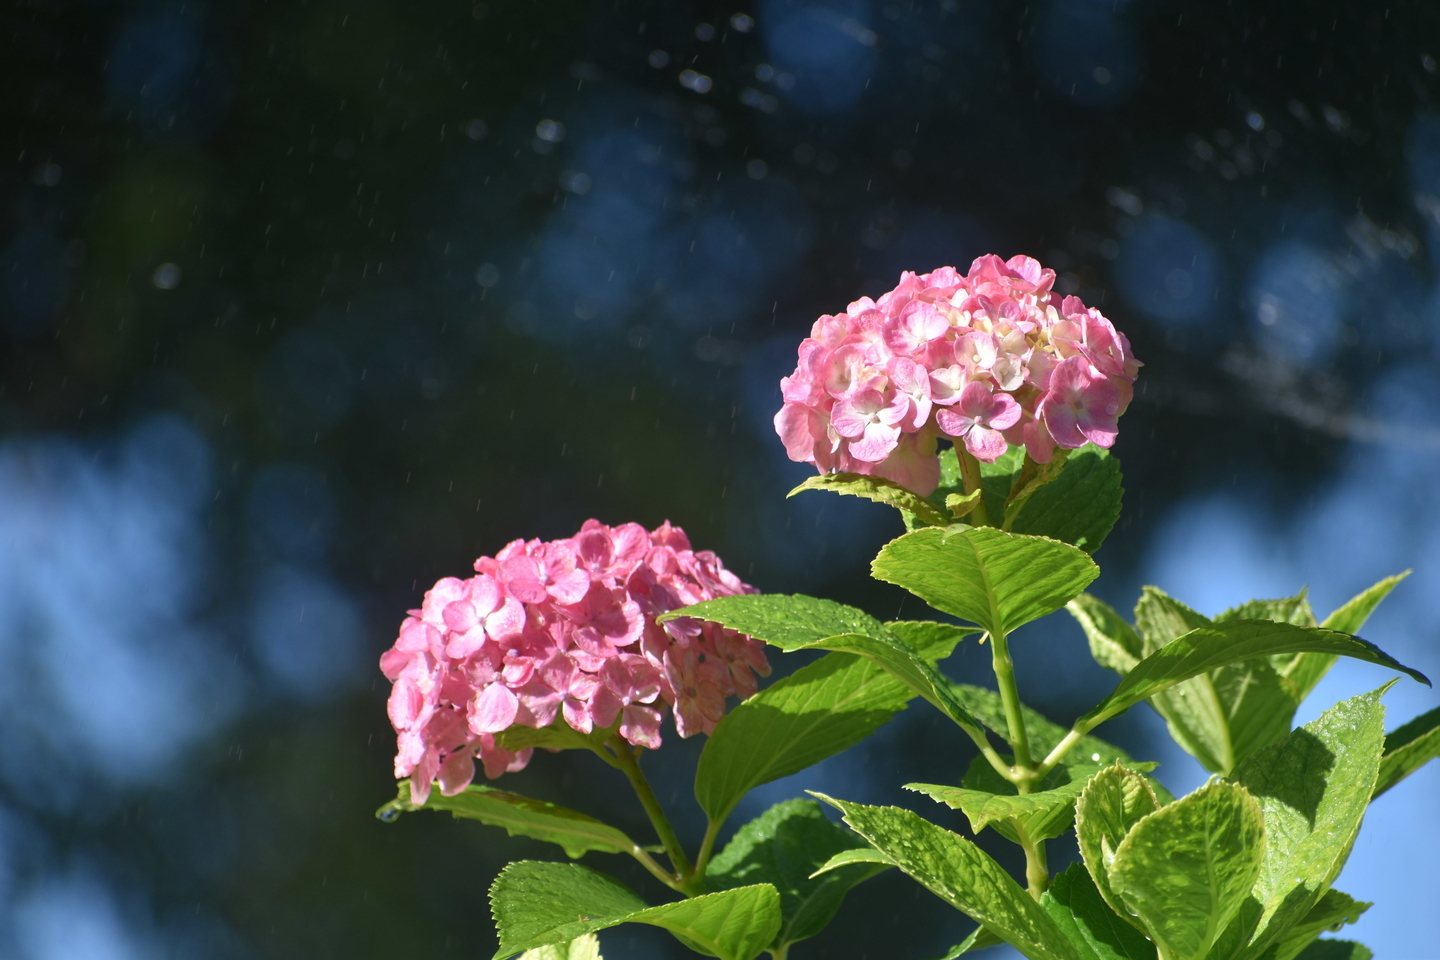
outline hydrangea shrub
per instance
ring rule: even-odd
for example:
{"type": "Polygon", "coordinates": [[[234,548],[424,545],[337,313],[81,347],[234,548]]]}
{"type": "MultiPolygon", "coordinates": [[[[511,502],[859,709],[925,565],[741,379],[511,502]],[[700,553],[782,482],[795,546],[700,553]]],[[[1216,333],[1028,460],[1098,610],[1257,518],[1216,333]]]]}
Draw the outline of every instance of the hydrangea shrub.
{"type": "Polygon", "coordinates": [[[568,855],[629,854],[673,894],[654,904],[610,876],[582,864],[528,861],[509,864],[489,890],[503,960],[600,960],[596,932],[626,922],[663,926],[694,952],[727,960],[781,959],[828,924],[853,886],[896,868],[975,921],[975,930],[942,960],[1004,942],[1034,960],[1368,960],[1363,945],[1320,936],[1353,922],[1369,907],[1334,889],[1369,803],[1440,753],[1440,709],[1385,732],[1384,688],[1337,704],[1312,723],[1291,730],[1296,709],[1342,656],[1429,681],[1356,634],[1403,575],[1385,579],[1320,620],[1304,596],[1250,602],[1211,618],[1148,586],[1129,620],[1084,590],[1100,573],[1091,557],[1120,513],[1119,465],[1109,455],[1140,366],[1126,340],[1100,312],[1052,291],[1054,274],[1032,259],[985,256],[963,275],[953,268],[903,276],[895,291],[818,320],[799,352],[775,425],[791,459],[813,463],[822,475],[798,487],[866,496],[900,509],[908,532],[881,547],[871,571],[967,626],[931,621],[884,621],[832,599],[757,593],[668,524],[653,531],[590,521],[572,539],[516,542],[476,562],[474,578],[438,581],[382,659],[398,741],[399,796],[379,816],[434,808],[558,845],[568,855]],[[923,699],[966,733],[975,754],[960,782],[904,785],[1021,847],[1025,874],[1014,878],[968,836],[912,812],[812,794],[778,803],[716,849],[721,828],[746,792],[855,746],[915,699],[923,699]],[[1064,608],[1081,624],[1095,660],[1120,676],[1114,691],[1066,728],[1022,704],[1008,647],[1015,628],[1064,608]],[[534,748],[587,750],[626,778],[656,832],[657,849],[581,812],[473,782],[477,757],[491,780],[527,764],[534,748]],[[1205,786],[1178,800],[1150,775],[1154,767],[1095,735],[1100,724],[1144,702],[1163,717],[1175,741],[1215,774],[1205,786]],[[668,715],[680,736],[707,734],[695,774],[695,797],[708,822],[702,838],[680,839],[640,767],[668,715]],[[994,687],[955,684],[941,664],[963,642],[988,647],[994,687]],[[765,689],[765,647],[826,654],[765,689]],[[1053,875],[1046,843],[1072,833],[1083,860],[1053,875]],[[829,821],[816,799],[837,808],[845,826],[829,821]]]}

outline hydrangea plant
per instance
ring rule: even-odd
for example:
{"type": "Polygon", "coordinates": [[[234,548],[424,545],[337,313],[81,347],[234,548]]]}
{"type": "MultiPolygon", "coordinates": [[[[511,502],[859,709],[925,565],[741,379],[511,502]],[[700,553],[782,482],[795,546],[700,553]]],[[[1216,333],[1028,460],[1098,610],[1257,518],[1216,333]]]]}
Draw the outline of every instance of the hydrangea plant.
{"type": "Polygon", "coordinates": [[[1404,574],[1384,579],[1320,621],[1304,596],[1250,602],[1210,618],[1147,586],[1130,620],[1085,591],[1100,573],[1092,557],[1120,515],[1121,473],[1111,448],[1140,366],[1123,335],[1097,310],[1053,292],[1054,273],[1031,259],[985,256],[969,269],[904,275],[894,291],[820,319],[801,346],[775,425],[789,455],[819,469],[802,487],[870,498],[900,509],[908,532],[881,547],[871,570],[955,621],[884,621],[830,599],[757,593],[668,524],[654,531],[589,521],[573,539],[519,542],[476,562],[476,577],[437,582],[382,660],[398,742],[399,795],[379,815],[434,808],[558,845],[574,860],[591,853],[629,854],[680,898],[651,905],[617,880],[580,863],[514,862],[489,891],[503,959],[599,960],[596,932],[628,921],[664,927],[695,952],[728,960],[779,959],[827,925],[852,887],[885,870],[901,871],[979,924],[944,960],[1004,942],[1033,960],[1365,960],[1364,946],[1327,937],[1369,908],[1333,888],[1371,801],[1440,753],[1440,709],[1385,732],[1384,688],[1336,704],[1313,722],[1291,730],[1296,709],[1341,655],[1428,680],[1355,634],[1404,574]],[[904,785],[1021,847],[1027,868],[1016,879],[969,838],[910,811],[816,794],[779,803],[714,848],[728,817],[748,791],[853,747],[919,697],[964,731],[979,753],[958,783],[904,785]],[[1080,623],[1096,661],[1120,675],[1114,691],[1065,728],[1020,702],[1009,645],[1015,629],[1064,608],[1080,623]],[[590,750],[627,777],[661,844],[649,847],[587,814],[472,782],[478,757],[489,780],[525,766],[534,747],[590,750]],[[640,770],[644,752],[661,747],[660,720],[668,710],[681,737],[705,733],[693,790],[709,826],[691,856],[640,770]],[[1150,775],[1154,767],[1093,734],[1100,724],[1144,702],[1160,714],[1176,742],[1214,774],[1204,786],[1178,800],[1150,775]],[[989,646],[995,686],[955,684],[939,667],[961,642],[989,646]],[[826,653],[757,693],[766,648],[826,653]],[[1051,875],[1045,842],[1073,831],[1082,861],[1051,875]],[[844,827],[825,816],[821,802],[839,811],[844,827]]]}

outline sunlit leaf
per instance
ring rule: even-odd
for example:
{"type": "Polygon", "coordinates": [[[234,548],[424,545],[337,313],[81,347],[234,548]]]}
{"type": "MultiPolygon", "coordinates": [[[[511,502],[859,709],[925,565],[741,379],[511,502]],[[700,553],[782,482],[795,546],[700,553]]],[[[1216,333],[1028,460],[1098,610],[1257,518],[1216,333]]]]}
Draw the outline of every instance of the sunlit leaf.
{"type": "Polygon", "coordinates": [[[1093,555],[1119,518],[1123,494],[1120,462],[1101,448],[1089,444],[1069,454],[1057,476],[1034,491],[1006,527],[1012,532],[1047,537],[1069,543],[1093,555]]]}
{"type": "Polygon", "coordinates": [[[1077,840],[1084,863],[1098,890],[1118,916],[1133,924],[1128,908],[1110,884],[1109,874],[1116,851],[1133,826],[1146,816],[1160,809],[1160,803],[1146,779],[1139,773],[1116,763],[1090,779],[1077,802],[1075,820],[1077,840]]]}
{"type": "Polygon", "coordinates": [[[752,960],[772,941],[780,926],[779,895],[769,884],[741,887],[650,908],[618,881],[578,865],[522,861],[507,865],[491,887],[490,899],[501,945],[493,960],[503,960],[525,950],[569,941],[626,922],[638,922],[666,928],[689,944],[723,960],[752,960]]]}
{"type": "Polygon", "coordinates": [[[1196,960],[1202,958],[1242,906],[1261,871],[1266,835],[1265,820],[1255,799],[1240,785],[1220,781],[1211,783],[1136,822],[1116,850],[1108,871],[1110,887],[1145,926],[1150,937],[1177,960],[1196,960]]]}
{"type": "Polygon", "coordinates": [[[908,533],[885,545],[871,565],[875,578],[903,587],[936,608],[973,623],[994,634],[1008,634],[1020,626],[1060,608],[1098,575],[1098,566],[1081,550],[1055,540],[1007,533],[991,528],[956,525],[946,528],[927,528],[908,533]]]}
{"type": "Polygon", "coordinates": [[[591,933],[567,943],[553,944],[528,950],[520,955],[520,960],[602,960],[598,938],[591,933]]]}
{"type": "Polygon", "coordinates": [[[1231,777],[1256,797],[1263,811],[1267,830],[1267,848],[1262,870],[1254,887],[1254,897],[1261,908],[1245,957],[1257,957],[1264,948],[1307,915],[1338,876],[1350,852],[1375,785],[1384,743],[1382,694],[1387,687],[1337,704],[1318,718],[1240,764],[1231,777]]]}
{"type": "Polygon", "coordinates": [[[1023,890],[1001,866],[971,842],[904,809],[850,803],[821,796],[844,813],[845,822],[880,851],[890,857],[900,869],[956,908],[964,912],[1032,960],[1082,960],[1080,954],[1042,907],[1023,890]]]}

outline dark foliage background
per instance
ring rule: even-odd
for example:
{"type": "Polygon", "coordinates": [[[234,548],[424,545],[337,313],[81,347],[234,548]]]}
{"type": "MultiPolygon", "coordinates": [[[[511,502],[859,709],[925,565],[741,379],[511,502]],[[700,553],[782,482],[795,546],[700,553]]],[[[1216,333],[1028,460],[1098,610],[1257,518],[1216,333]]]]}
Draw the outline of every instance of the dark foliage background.
{"type": "MultiPolygon", "coordinates": [[[[1440,12],[1429,3],[1184,3],[1165,0],[768,0],[748,7],[672,2],[257,2],[11,0],[0,22],[0,758],[0,955],[50,958],[484,956],[494,947],[484,890],[507,859],[555,855],[539,844],[425,813],[381,825],[371,812],[393,794],[384,683],[373,665],[427,585],[518,537],[570,535],[584,519],[677,523],[761,589],[842,597],[888,617],[921,610],[866,578],[866,561],[898,525],[885,509],[816,494],[783,499],[807,470],[787,461],[769,423],[797,343],[816,316],[892,287],[899,272],[1026,251],[1128,333],[1146,367],[1118,446],[1130,490],[1124,519],[1102,551],[1101,595],[1128,607],[1141,582],[1156,582],[1205,611],[1309,585],[1321,613],[1384,574],[1416,568],[1370,635],[1402,660],[1440,672],[1430,599],[1436,595],[1436,258],[1440,251],[1440,12]]],[[[1341,887],[1377,905],[1356,934],[1384,956],[1419,956],[1440,932],[1423,876],[1440,854],[1433,768],[1377,808],[1341,887]]],[[[736,820],[807,788],[945,814],[897,785],[959,776],[967,750],[920,705],[855,752],[756,793],[736,820]]],[[[968,921],[900,877],[867,884],[801,957],[924,957],[963,936],[968,921]]],[[[1016,643],[1028,699],[1064,721],[1108,689],[1069,622],[1032,626],[1016,643]]],[[[646,831],[617,779],[591,758],[541,755],[512,787],[646,831]]],[[[700,744],[672,737],[650,764],[679,823],[699,836],[686,779],[700,744]]],[[[1159,756],[1177,792],[1203,779],[1139,710],[1108,733],[1135,751],[1159,756]]],[[[606,933],[608,956],[657,958],[686,952],[651,930],[606,933]]],[[[1383,678],[1353,665],[1326,682],[1302,718],[1383,678]]],[[[1391,693],[1393,724],[1436,703],[1412,684],[1391,693]]],[[[957,678],[981,679],[985,655],[969,649],[946,665],[957,678]]],[[[652,897],[664,892],[624,865],[604,862],[652,897]]]]}

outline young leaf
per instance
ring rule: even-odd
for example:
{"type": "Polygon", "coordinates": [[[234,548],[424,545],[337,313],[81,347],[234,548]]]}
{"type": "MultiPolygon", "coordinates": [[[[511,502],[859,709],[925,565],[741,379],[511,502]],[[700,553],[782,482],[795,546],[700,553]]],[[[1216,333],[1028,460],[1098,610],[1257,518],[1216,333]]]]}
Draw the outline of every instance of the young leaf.
{"type": "Polygon", "coordinates": [[[723,960],[753,960],[773,938],[780,925],[779,896],[769,884],[742,887],[649,908],[638,897],[616,880],[577,865],[522,861],[507,865],[493,884],[489,895],[501,945],[493,960],[502,960],[522,951],[572,940],[624,922],[639,922],[666,928],[689,944],[723,960]]]}
{"type": "Polygon", "coordinates": [[[567,943],[554,944],[528,950],[520,955],[520,960],[603,960],[600,954],[598,938],[591,933],[567,943]]]}
{"type": "Polygon", "coordinates": [[[597,727],[589,734],[583,734],[570,727],[560,716],[548,726],[543,728],[534,728],[517,724],[495,734],[496,742],[505,749],[516,752],[535,747],[554,750],[575,749],[592,749],[605,743],[616,727],[606,729],[597,727]]]}
{"type": "Polygon", "coordinates": [[[1292,960],[1303,951],[1322,933],[1337,931],[1345,925],[1355,923],[1372,904],[1358,901],[1332,888],[1320,899],[1306,916],[1283,934],[1272,949],[1265,952],[1266,960],[1292,960]]]}
{"type": "Polygon", "coordinates": [[[881,623],[859,609],[827,600],[802,595],[750,594],[723,597],[667,612],[656,618],[662,622],[690,617],[717,623],[788,651],[802,648],[829,637],[852,633],[876,635],[885,633],[881,623]]]}
{"type": "Polygon", "coordinates": [[[1105,450],[1089,444],[1070,453],[1057,477],[1037,489],[1005,527],[1012,532],[1047,537],[1069,543],[1091,554],[1099,547],[1119,518],[1123,493],[1120,464],[1105,450]]]}
{"type": "MultiPolygon", "coordinates": [[[[1007,723],[1002,700],[998,692],[980,687],[955,683],[952,688],[972,714],[1000,736],[1006,736],[1007,723]]],[[[1066,735],[1068,731],[1022,703],[1021,710],[1030,740],[1032,752],[1038,756],[1047,755],[1066,735]]],[[[1119,760],[1129,764],[1131,759],[1127,752],[1097,737],[1085,734],[1075,743],[1071,754],[1077,761],[1104,765],[1119,760]]]]}
{"type": "Polygon", "coordinates": [[[1178,683],[1219,666],[1251,658],[1291,652],[1319,652],[1336,653],[1399,670],[1428,685],[1430,681],[1423,674],[1396,661],[1377,647],[1362,639],[1320,628],[1304,628],[1267,621],[1234,621],[1193,630],[1172,641],[1143,660],[1125,677],[1109,697],[1076,723],[1089,728],[1178,683]]]}
{"type": "MultiPolygon", "coordinates": [[[[1012,446],[993,463],[980,462],[982,492],[989,517],[997,523],[1004,514],[1004,505],[1015,479],[1024,467],[1025,453],[1023,447],[1012,446]]],[[[950,497],[965,497],[964,484],[955,448],[948,447],[939,453],[941,479],[937,488],[928,499],[937,509],[946,510],[950,497]]]]}
{"type": "Polygon", "coordinates": [[[876,853],[855,834],[829,821],[815,800],[795,799],[777,804],[741,828],[723,851],[712,860],[705,874],[711,891],[769,882],[779,891],[782,925],[768,949],[783,950],[787,945],[816,935],[828,924],[851,887],[888,868],[889,864],[853,860],[817,875],[817,867],[833,863],[836,856],[854,852],[873,857],[876,853]]]}
{"type": "Polygon", "coordinates": [[[472,785],[456,796],[445,796],[438,791],[433,791],[423,808],[410,803],[409,783],[401,781],[398,799],[381,811],[413,811],[423,809],[448,811],[458,818],[474,819],[491,826],[503,827],[511,836],[524,836],[560,845],[571,858],[578,858],[588,851],[637,854],[642,849],[620,830],[572,809],[481,785],[472,785]]]}
{"type": "Polygon", "coordinates": [[[975,623],[991,633],[1008,635],[1013,629],[1060,608],[1098,575],[1098,568],[1085,552],[1055,540],[1011,534],[993,528],[956,525],[946,528],[927,528],[908,533],[885,545],[871,565],[875,578],[901,586],[940,610],[975,623]]]}
{"type": "MultiPolygon", "coordinates": [[[[1382,600],[1409,574],[1408,570],[1397,575],[1383,579],[1359,594],[1330,614],[1320,625],[1339,632],[1357,634],[1382,600]]],[[[1279,667],[1285,677],[1295,688],[1297,702],[1302,701],[1328,672],[1337,660],[1335,654],[1303,653],[1296,655],[1287,663],[1279,667]]]]}
{"type": "Polygon", "coordinates": [[[879,477],[850,473],[838,473],[811,477],[788,493],[787,498],[806,490],[827,490],[841,494],[861,497],[896,507],[911,514],[923,523],[940,526],[946,525],[951,521],[929,501],[896,482],[879,477]]]}
{"type": "Polygon", "coordinates": [[[1073,864],[1054,878],[1042,898],[1040,902],[1086,960],[1155,960],[1157,954],[1154,945],[1133,926],[1116,915],[1100,895],[1089,875],[1081,864],[1073,864]]]}
{"type": "Polygon", "coordinates": [[[1032,960],[1083,960],[1080,954],[1042,907],[1023,890],[1000,865],[969,841],[904,809],[850,803],[815,794],[842,811],[846,823],[904,871],[953,906],[966,913],[1032,960]]]}
{"type": "Polygon", "coordinates": [[[1151,938],[1176,960],[1196,960],[1203,957],[1243,904],[1260,873],[1265,845],[1265,822],[1258,804],[1242,786],[1215,781],[1138,821],[1117,848],[1107,876],[1112,888],[1146,927],[1151,938]]]}
{"type": "Polygon", "coordinates": [[[1440,708],[1436,708],[1410,721],[1385,737],[1385,752],[1382,758],[1374,794],[1376,798],[1431,760],[1440,755],[1440,708]]]}
{"type": "Polygon", "coordinates": [[[884,625],[891,635],[900,640],[923,659],[932,664],[949,657],[959,642],[978,633],[978,629],[928,621],[889,621],[884,625]]]}
{"type": "Polygon", "coordinates": [[[1084,863],[1100,893],[1116,914],[1131,924],[1136,924],[1123,901],[1111,887],[1109,875],[1116,851],[1133,826],[1146,816],[1160,809],[1160,804],[1146,779],[1140,774],[1117,763],[1095,776],[1088,782],[1077,803],[1075,824],[1078,844],[1084,863]]]}
{"type": "Polygon", "coordinates": [[[906,706],[915,693],[880,666],[868,660],[844,654],[830,654],[752,696],[721,719],[703,747],[696,773],[695,796],[711,821],[722,822],[745,794],[759,785],[799,771],[862,741],[906,706]]]}
{"type": "Polygon", "coordinates": [[[1252,895],[1262,908],[1245,957],[1258,957],[1265,948],[1308,914],[1339,874],[1358,832],[1377,779],[1383,745],[1383,707],[1379,699],[1387,687],[1339,703],[1313,722],[1296,729],[1289,736],[1238,765],[1231,777],[1258,799],[1267,825],[1268,849],[1252,895]]]}
{"type": "Polygon", "coordinates": [[[1090,594],[1082,593],[1066,604],[1066,608],[1079,623],[1087,636],[1092,656],[1099,664],[1123,675],[1133,668],[1146,653],[1141,639],[1131,626],[1112,607],[1090,594]]]}
{"type": "Polygon", "coordinates": [[[1297,956],[1295,960],[1373,960],[1373,952],[1358,942],[1337,940],[1316,940],[1297,956]]]}

